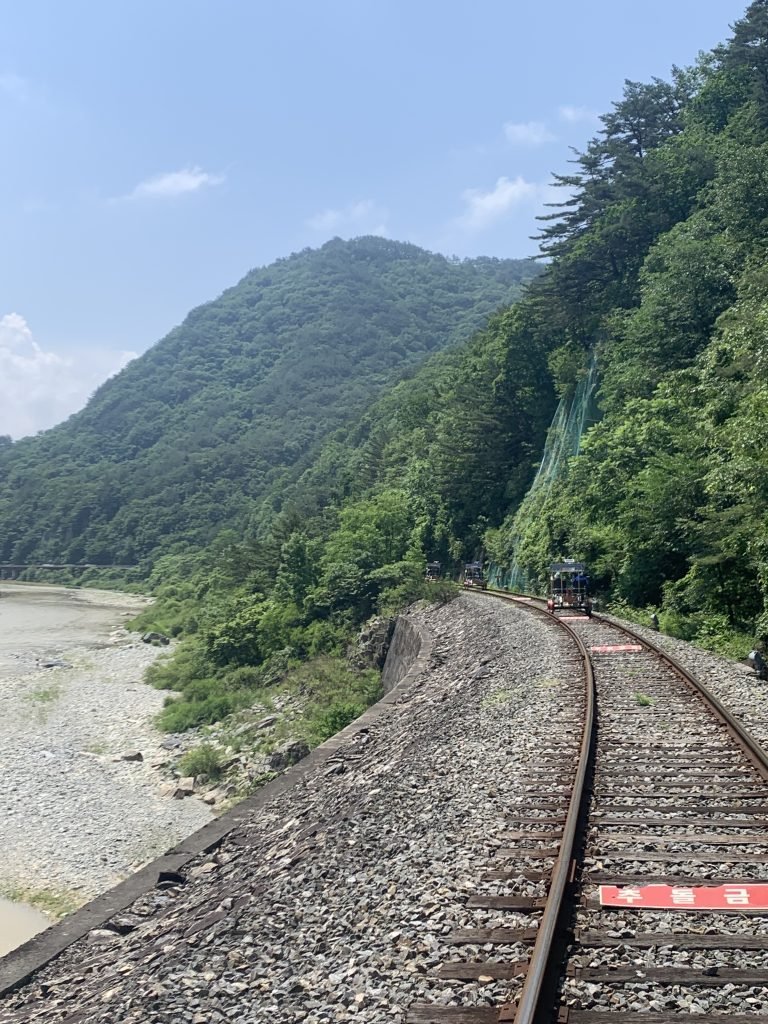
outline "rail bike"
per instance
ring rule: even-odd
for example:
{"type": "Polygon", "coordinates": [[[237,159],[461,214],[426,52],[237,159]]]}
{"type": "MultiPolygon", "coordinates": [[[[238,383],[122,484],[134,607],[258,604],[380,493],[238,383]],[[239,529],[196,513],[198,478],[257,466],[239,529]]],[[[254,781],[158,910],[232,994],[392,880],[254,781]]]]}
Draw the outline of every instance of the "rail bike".
{"type": "Polygon", "coordinates": [[[588,616],[592,615],[592,600],[590,594],[589,578],[585,564],[571,559],[566,559],[560,562],[552,563],[549,568],[549,583],[547,601],[547,610],[553,614],[564,611],[581,612],[588,616]]]}
{"type": "Polygon", "coordinates": [[[471,562],[465,564],[463,573],[462,584],[463,588],[486,589],[486,583],[481,562],[471,562]]]}

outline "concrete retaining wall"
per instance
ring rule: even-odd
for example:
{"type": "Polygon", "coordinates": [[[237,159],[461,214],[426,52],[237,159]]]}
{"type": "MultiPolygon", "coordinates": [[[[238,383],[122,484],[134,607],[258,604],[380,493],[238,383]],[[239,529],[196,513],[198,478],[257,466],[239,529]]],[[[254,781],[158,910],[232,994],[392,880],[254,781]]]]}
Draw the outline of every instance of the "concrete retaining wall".
{"type": "Polygon", "coordinates": [[[0,959],[0,997],[22,985],[69,946],[129,907],[135,900],[156,886],[161,874],[181,872],[188,863],[199,856],[213,851],[228,833],[259,812],[260,808],[301,782],[360,732],[370,729],[380,717],[389,713],[390,707],[409,697],[428,665],[432,644],[431,637],[405,617],[399,617],[383,673],[390,681],[384,697],[343,730],[313,750],[306,758],[217,819],[204,826],[179,844],[112,889],[94,899],[56,925],[41,933],[0,959]]]}
{"type": "Polygon", "coordinates": [[[403,616],[398,616],[382,674],[383,691],[386,695],[404,678],[418,658],[422,643],[422,634],[412,621],[403,616]]]}

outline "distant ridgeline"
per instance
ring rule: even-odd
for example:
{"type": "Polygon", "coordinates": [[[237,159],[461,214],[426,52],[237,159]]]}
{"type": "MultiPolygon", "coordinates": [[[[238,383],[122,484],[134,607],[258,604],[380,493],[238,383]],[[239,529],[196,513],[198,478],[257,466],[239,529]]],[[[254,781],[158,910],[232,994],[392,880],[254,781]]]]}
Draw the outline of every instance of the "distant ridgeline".
{"type": "Polygon", "coordinates": [[[181,546],[206,544],[224,525],[241,529],[260,500],[279,491],[311,464],[322,442],[430,356],[469,338],[498,306],[514,301],[539,268],[528,260],[450,260],[409,245],[372,236],[346,242],[338,239],[253,271],[219,298],[192,311],[178,328],[97,390],[85,409],[56,428],[0,449],[0,562],[135,563],[181,546]]]}

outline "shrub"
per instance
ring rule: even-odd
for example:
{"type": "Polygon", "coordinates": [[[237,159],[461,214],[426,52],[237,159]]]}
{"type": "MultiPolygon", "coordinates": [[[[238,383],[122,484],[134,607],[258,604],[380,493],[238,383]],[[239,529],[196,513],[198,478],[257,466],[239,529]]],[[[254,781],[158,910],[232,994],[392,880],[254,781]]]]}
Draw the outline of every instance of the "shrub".
{"type": "Polygon", "coordinates": [[[351,701],[338,700],[334,702],[325,710],[315,714],[308,723],[308,731],[314,744],[320,743],[339,732],[362,714],[365,709],[364,705],[351,701]]]}
{"type": "Polygon", "coordinates": [[[170,698],[158,716],[158,723],[161,729],[168,732],[180,732],[205,724],[212,724],[221,720],[234,711],[239,709],[244,705],[234,700],[230,694],[221,696],[211,696],[201,701],[190,702],[175,698],[170,698]]]}
{"type": "Polygon", "coordinates": [[[241,666],[226,672],[222,677],[223,685],[229,690],[257,690],[264,686],[264,673],[261,668],[249,666],[241,666]]]}
{"type": "Polygon", "coordinates": [[[178,769],[182,775],[199,777],[203,776],[213,781],[221,777],[222,772],[220,751],[210,744],[206,743],[189,751],[180,758],[178,764],[178,769]]]}

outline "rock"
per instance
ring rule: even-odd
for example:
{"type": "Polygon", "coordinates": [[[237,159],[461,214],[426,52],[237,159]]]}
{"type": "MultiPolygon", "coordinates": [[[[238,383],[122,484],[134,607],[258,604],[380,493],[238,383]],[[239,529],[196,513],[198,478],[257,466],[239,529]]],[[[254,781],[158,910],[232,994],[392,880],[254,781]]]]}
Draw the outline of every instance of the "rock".
{"type": "Polygon", "coordinates": [[[208,805],[214,805],[217,801],[217,797],[215,793],[206,793],[202,798],[203,802],[208,805]]]}
{"type": "Polygon", "coordinates": [[[309,747],[304,741],[298,740],[289,740],[269,755],[269,767],[273,770],[281,770],[290,766],[296,763],[309,754],[309,747]]]}
{"type": "Polygon", "coordinates": [[[58,667],[65,668],[72,668],[71,664],[59,659],[52,659],[39,662],[39,663],[42,668],[54,668],[58,667]]]}
{"type": "Polygon", "coordinates": [[[174,788],[173,797],[176,799],[182,799],[185,797],[193,795],[195,791],[195,781],[194,777],[186,777],[178,780],[174,788]]]}
{"type": "Polygon", "coordinates": [[[355,667],[362,668],[374,667],[381,669],[385,662],[396,619],[387,617],[375,616],[364,625],[354,644],[347,651],[347,658],[355,667]]]}
{"type": "Polygon", "coordinates": [[[264,718],[254,725],[256,729],[263,729],[271,727],[278,719],[278,715],[269,715],[264,718]]]}
{"type": "Polygon", "coordinates": [[[88,942],[92,944],[104,944],[111,943],[120,938],[120,936],[116,931],[109,929],[103,928],[101,929],[93,929],[88,934],[88,942]]]}
{"type": "Polygon", "coordinates": [[[139,751],[131,751],[120,755],[119,760],[123,761],[132,762],[139,762],[143,761],[143,754],[139,751]]]}
{"type": "Polygon", "coordinates": [[[142,635],[142,641],[147,644],[166,646],[170,644],[170,639],[166,636],[157,632],[149,632],[142,635]]]}

